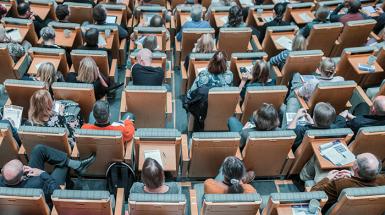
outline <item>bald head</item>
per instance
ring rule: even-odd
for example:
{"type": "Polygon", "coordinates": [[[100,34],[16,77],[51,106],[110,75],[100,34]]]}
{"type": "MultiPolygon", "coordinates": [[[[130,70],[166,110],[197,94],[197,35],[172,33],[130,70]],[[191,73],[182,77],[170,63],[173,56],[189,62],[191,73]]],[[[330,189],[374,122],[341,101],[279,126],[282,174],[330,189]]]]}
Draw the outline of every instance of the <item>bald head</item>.
{"type": "Polygon", "coordinates": [[[371,180],[375,179],[377,175],[378,175],[381,169],[381,164],[377,158],[376,157],[376,156],[370,153],[363,153],[358,155],[357,156],[356,162],[357,166],[357,173],[359,177],[365,180],[371,180]]]}
{"type": "Polygon", "coordinates": [[[23,175],[23,165],[20,160],[14,159],[5,164],[2,169],[2,175],[5,182],[9,185],[14,185],[20,182],[23,175]]]}
{"type": "Polygon", "coordinates": [[[373,101],[373,106],[372,111],[374,115],[385,115],[385,96],[377,96],[373,101]]]}
{"type": "Polygon", "coordinates": [[[140,50],[137,55],[137,60],[140,65],[145,66],[150,66],[152,62],[152,53],[149,49],[145,48],[141,50],[140,50]]]}

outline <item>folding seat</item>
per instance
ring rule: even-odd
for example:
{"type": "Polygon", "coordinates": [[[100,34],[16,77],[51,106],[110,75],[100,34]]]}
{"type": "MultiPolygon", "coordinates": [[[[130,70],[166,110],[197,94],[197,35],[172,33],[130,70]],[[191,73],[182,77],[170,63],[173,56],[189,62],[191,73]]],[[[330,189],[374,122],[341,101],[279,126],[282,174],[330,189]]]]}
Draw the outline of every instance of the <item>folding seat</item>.
{"type": "MultiPolygon", "coordinates": [[[[169,51],[171,50],[170,45],[171,41],[169,40],[167,40],[167,33],[166,35],[167,29],[164,27],[147,27],[139,26],[141,27],[136,27],[134,28],[134,32],[135,38],[140,38],[144,36],[148,36],[151,35],[156,36],[157,40],[157,46],[156,50],[159,50],[164,52],[169,51]]],[[[135,43],[131,43],[130,46],[130,50],[134,50],[136,45],[135,43]]]]}
{"type": "Polygon", "coordinates": [[[343,50],[343,49],[351,47],[359,47],[364,45],[367,41],[367,39],[374,26],[376,23],[376,21],[372,19],[366,19],[368,20],[351,21],[347,22],[344,27],[337,41],[336,41],[331,53],[331,56],[340,56],[343,50]]]}
{"type": "Polygon", "coordinates": [[[231,6],[213,6],[215,7],[211,7],[211,15],[209,18],[210,25],[217,30],[225,25],[228,21],[227,18],[228,20],[229,8],[230,10],[231,6]]]}
{"type": "MultiPolygon", "coordinates": [[[[234,114],[239,114],[240,110],[239,106],[238,101],[240,90],[236,87],[216,87],[209,90],[208,98],[208,102],[207,115],[204,122],[204,131],[224,131],[228,130],[227,122],[229,118],[234,114]]],[[[190,113],[189,124],[189,132],[193,129],[194,116],[190,113]]]]}
{"type": "Polygon", "coordinates": [[[26,188],[0,187],[0,210],[2,214],[13,215],[20,215],[24,214],[35,215],[51,215],[50,210],[45,200],[44,192],[40,189],[26,188]]]}
{"type": "Polygon", "coordinates": [[[346,188],[343,190],[338,198],[338,202],[334,204],[334,206],[327,211],[326,215],[342,215],[346,214],[353,215],[369,214],[374,215],[382,215],[385,210],[385,186],[379,186],[377,187],[372,187],[350,188],[346,188]]]}
{"type": "Polygon", "coordinates": [[[54,4],[52,1],[48,0],[31,0],[30,2],[29,0],[30,7],[32,12],[38,16],[43,20],[46,20],[46,18],[53,19],[53,20],[56,19],[54,4]]]}
{"type": "Polygon", "coordinates": [[[322,50],[325,56],[330,56],[331,51],[343,28],[343,24],[338,22],[337,23],[333,23],[317,24],[313,25],[313,26],[307,39],[307,44],[306,49],[309,50],[322,50]]]}
{"type": "Polygon", "coordinates": [[[30,154],[35,146],[41,144],[46,145],[59,150],[65,152],[70,156],[72,151],[70,146],[68,142],[68,132],[66,128],[49,127],[31,126],[22,126],[18,129],[18,133],[23,144],[20,150],[20,153],[30,155],[30,154]]]}
{"type": "Polygon", "coordinates": [[[166,123],[166,119],[169,120],[171,119],[172,109],[172,97],[171,93],[168,93],[165,86],[138,86],[128,85],[122,93],[121,107],[120,112],[130,112],[134,114],[136,118],[135,123],[137,128],[164,128],[166,123]]]}
{"type": "Polygon", "coordinates": [[[9,97],[10,102],[7,102],[7,104],[10,103],[10,104],[19,106],[23,107],[23,116],[25,116],[26,117],[28,112],[30,103],[30,99],[34,92],[39,91],[37,90],[45,89],[45,82],[35,81],[18,80],[12,79],[8,79],[4,81],[4,85],[9,97]]]}
{"type": "Polygon", "coordinates": [[[308,204],[312,199],[319,200],[321,209],[325,204],[328,198],[328,197],[324,191],[317,191],[315,192],[301,192],[279,193],[271,193],[268,201],[266,206],[263,210],[262,215],[286,214],[292,214],[292,206],[308,204]]]}
{"type": "Polygon", "coordinates": [[[251,37],[252,29],[248,27],[241,27],[243,28],[237,27],[239,28],[221,28],[219,31],[219,35],[218,42],[217,46],[219,51],[221,51],[225,53],[227,57],[227,60],[230,60],[231,56],[232,53],[239,52],[247,52],[248,50],[252,50],[252,48],[249,49],[249,45],[251,40],[251,37]],[[237,41],[236,43],[233,41],[237,41]]]}
{"type": "Polygon", "coordinates": [[[77,83],[55,82],[52,86],[53,93],[56,100],[71,100],[78,103],[81,109],[81,113],[86,122],[87,121],[88,121],[89,114],[92,112],[93,106],[96,101],[95,102],[94,88],[92,84],[77,83]]]}
{"type": "Polygon", "coordinates": [[[321,61],[324,54],[321,50],[311,50],[307,51],[291,51],[281,71],[279,70],[277,66],[273,66],[273,71],[276,78],[276,84],[286,85],[289,83],[293,75],[297,72],[304,75],[311,74],[315,72],[319,65],[321,61]]]}
{"type": "Polygon", "coordinates": [[[69,71],[66,55],[66,51],[64,49],[48,48],[33,47],[28,50],[30,56],[32,60],[32,62],[29,67],[28,72],[28,74],[32,75],[36,75],[39,67],[42,63],[48,62],[52,63],[57,71],[59,71],[63,74],[64,78],[69,71]]]}
{"type": "Polygon", "coordinates": [[[0,147],[0,166],[2,167],[9,161],[14,159],[18,159],[19,146],[15,139],[14,140],[11,128],[8,123],[0,123],[1,142],[0,147]]]}
{"type": "Polygon", "coordinates": [[[102,3],[102,5],[106,8],[107,12],[107,16],[115,16],[116,18],[116,24],[121,25],[125,27],[129,27],[127,25],[128,17],[131,17],[132,14],[130,10],[127,5],[123,4],[118,4],[102,3]]]}
{"type": "Polygon", "coordinates": [[[298,27],[294,25],[290,25],[292,26],[279,26],[267,27],[265,37],[262,43],[262,47],[261,45],[257,45],[257,46],[261,46],[263,50],[264,51],[268,54],[269,58],[276,55],[282,51],[286,49],[276,42],[276,41],[282,37],[287,38],[291,40],[294,39],[295,35],[298,30],[298,27]]]}
{"type": "Polygon", "coordinates": [[[279,110],[281,105],[283,104],[288,90],[286,86],[282,85],[276,86],[259,86],[247,87],[245,97],[241,108],[242,112],[241,122],[244,124],[249,120],[253,113],[255,111],[260,108],[263,103],[268,103],[274,106],[276,110],[279,110]]]}
{"type": "Polygon", "coordinates": [[[118,188],[116,197],[115,201],[108,191],[96,190],[55,190],[51,197],[54,207],[51,215],[80,215],[84,214],[101,215],[124,215],[124,189],[118,188]]]}
{"type": "Polygon", "coordinates": [[[192,215],[215,215],[219,214],[224,215],[254,215],[259,214],[259,209],[262,202],[261,196],[257,193],[237,194],[204,194],[204,184],[194,184],[194,190],[190,190],[191,212],[192,215]]]}
{"type": "Polygon", "coordinates": [[[90,22],[88,23],[93,23],[93,18],[92,13],[93,9],[92,4],[85,3],[65,2],[62,4],[67,5],[68,5],[69,9],[71,12],[69,19],[70,22],[78,23],[81,24],[86,21],[90,22]]]}
{"type": "MultiPolygon", "coordinates": [[[[210,60],[213,56],[215,54],[211,53],[192,53],[190,54],[189,67],[187,73],[187,90],[191,88],[192,85],[195,80],[201,69],[209,67],[208,66],[208,64],[210,60]]],[[[184,65],[181,69],[182,74],[182,78],[184,77],[184,65]]],[[[184,79],[182,79],[182,81],[186,80],[184,79]]]]}
{"type": "Polygon", "coordinates": [[[293,160],[289,154],[292,155],[291,147],[294,142],[296,135],[293,130],[284,130],[280,131],[256,131],[250,132],[244,149],[242,153],[243,160],[247,170],[253,170],[256,174],[257,177],[277,176],[281,176],[287,174],[283,172],[286,163],[290,164],[289,159],[293,160]]]}
{"type": "Polygon", "coordinates": [[[181,157],[181,148],[182,136],[180,132],[176,129],[166,128],[140,128],[135,132],[134,143],[134,150],[135,166],[138,171],[141,171],[145,159],[150,152],[158,153],[164,170],[170,172],[174,175],[177,176],[179,169],[181,157]]]}
{"type": "Polygon", "coordinates": [[[17,42],[21,42],[25,40],[26,40],[32,44],[32,45],[36,45],[38,41],[38,37],[35,31],[35,29],[32,20],[27,19],[13,18],[9,17],[5,17],[3,18],[4,26],[5,28],[10,29],[17,29],[20,37],[20,41],[17,42]]]}
{"type": "Polygon", "coordinates": [[[380,79],[384,72],[378,63],[374,62],[372,66],[375,66],[375,72],[368,72],[359,70],[359,64],[364,64],[362,65],[368,64],[368,60],[370,56],[374,56],[376,51],[375,47],[357,47],[355,48],[346,48],[343,52],[340,60],[337,65],[336,70],[336,75],[341,76],[345,78],[345,80],[353,80],[361,86],[366,88],[367,86],[380,84],[382,80],[380,79]]]}
{"type": "Polygon", "coordinates": [[[292,163],[289,173],[289,175],[299,174],[303,167],[310,159],[314,153],[310,143],[319,140],[323,140],[327,141],[328,140],[333,141],[337,139],[348,143],[354,134],[352,130],[348,128],[339,128],[335,129],[323,129],[307,130],[301,143],[294,153],[294,160],[292,163]]]}
{"type": "Polygon", "coordinates": [[[233,73],[233,85],[238,86],[242,78],[241,67],[247,67],[253,64],[253,62],[257,60],[261,60],[266,61],[268,55],[264,52],[249,52],[245,53],[232,53],[231,57],[230,68],[230,69],[233,73]]]}
{"type": "Polygon", "coordinates": [[[192,134],[192,139],[189,148],[186,141],[182,141],[182,151],[183,169],[182,174],[190,178],[215,177],[225,158],[229,156],[235,156],[239,150],[240,136],[238,132],[196,132],[192,134]]]}
{"type": "Polygon", "coordinates": [[[353,141],[349,145],[349,149],[356,155],[368,152],[374,154],[379,160],[383,161],[385,158],[385,148],[383,145],[385,142],[385,126],[371,126],[369,127],[364,127],[359,129],[358,133],[353,141]]]}
{"type": "Polygon", "coordinates": [[[184,194],[151,194],[132,193],[128,199],[129,213],[131,215],[145,215],[149,214],[170,215],[182,215],[187,214],[186,209],[186,198],[184,194]]]}
{"type": "Polygon", "coordinates": [[[10,55],[6,44],[0,44],[0,58],[2,59],[0,62],[0,68],[2,68],[1,72],[0,73],[0,81],[1,85],[6,79],[19,79],[26,73],[31,60],[30,59],[26,54],[22,57],[16,62],[15,63],[10,55]]]}
{"type": "Polygon", "coordinates": [[[55,41],[59,46],[70,49],[79,47],[83,44],[82,33],[80,28],[80,24],[76,23],[65,23],[54,21],[48,22],[48,26],[50,26],[55,29],[55,33],[56,37],[55,41]],[[70,30],[70,36],[68,37],[65,36],[65,32],[66,30],[70,30]]]}
{"type": "Polygon", "coordinates": [[[321,82],[317,84],[316,88],[312,94],[312,95],[308,101],[306,101],[300,96],[296,93],[297,98],[301,106],[312,113],[315,106],[318,102],[327,102],[331,104],[335,109],[337,113],[341,113],[340,112],[350,108],[351,104],[349,102],[357,85],[354,81],[339,81],[337,82],[321,82]]]}
{"type": "Polygon", "coordinates": [[[126,146],[124,145],[123,140],[122,134],[120,131],[106,130],[97,130],[77,129],[75,132],[76,145],[74,147],[72,153],[72,157],[82,159],[84,159],[91,155],[89,154],[96,153],[96,159],[94,163],[87,169],[86,176],[105,176],[108,166],[113,162],[122,162],[127,160],[127,164],[131,162],[131,156],[125,156],[125,147],[127,148],[127,153],[131,153],[132,145],[130,141],[126,146]]]}
{"type": "Polygon", "coordinates": [[[165,18],[164,15],[165,11],[167,11],[165,7],[164,6],[154,5],[150,5],[152,6],[145,5],[147,6],[136,6],[135,9],[140,15],[139,17],[135,17],[135,18],[133,21],[133,26],[137,26],[139,24],[143,26],[149,26],[150,20],[154,15],[159,15],[164,18],[165,18]]]}
{"type": "Polygon", "coordinates": [[[71,71],[73,72],[77,72],[79,68],[81,60],[86,57],[90,57],[93,58],[96,63],[98,67],[100,72],[106,77],[108,77],[113,80],[117,80],[118,72],[117,60],[113,59],[111,63],[111,68],[109,65],[108,58],[108,54],[106,51],[98,50],[84,50],[76,49],[71,51],[71,56],[73,67],[72,65],[71,71]]]}
{"type": "Polygon", "coordinates": [[[287,5],[287,9],[285,12],[283,19],[286,21],[293,21],[298,25],[305,25],[305,24],[310,22],[315,18],[312,12],[314,10],[315,4],[311,2],[304,2],[302,3],[291,3],[287,5]]]}

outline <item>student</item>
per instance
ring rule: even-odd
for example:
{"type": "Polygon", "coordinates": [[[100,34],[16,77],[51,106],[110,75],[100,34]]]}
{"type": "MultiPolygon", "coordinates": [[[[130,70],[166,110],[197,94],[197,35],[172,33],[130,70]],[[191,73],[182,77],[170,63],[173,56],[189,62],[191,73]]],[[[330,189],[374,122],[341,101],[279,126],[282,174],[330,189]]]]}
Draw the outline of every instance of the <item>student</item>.
{"type": "Polygon", "coordinates": [[[110,51],[105,48],[100,48],[98,45],[99,32],[98,29],[94,28],[87,29],[84,35],[85,44],[78,48],[78,49],[87,50],[97,50],[106,51],[108,56],[108,60],[110,68],[111,68],[112,59],[112,55],[110,51]]]}
{"type": "Polygon", "coordinates": [[[57,72],[54,66],[51,62],[45,62],[40,65],[35,76],[29,76],[23,77],[23,79],[35,81],[40,81],[45,82],[46,86],[46,89],[48,89],[52,96],[53,94],[52,89],[51,87],[54,82],[59,82],[64,81],[64,79],[61,73],[57,72]]]}
{"type": "Polygon", "coordinates": [[[202,34],[200,38],[198,39],[196,44],[195,45],[195,46],[190,54],[187,55],[184,62],[184,66],[186,70],[187,72],[188,70],[189,62],[191,53],[209,53],[213,53],[214,51],[215,45],[215,41],[212,35],[210,34],[202,34]]]}
{"type": "Polygon", "coordinates": [[[152,52],[147,49],[143,49],[138,52],[137,57],[137,63],[134,64],[131,69],[132,73],[133,85],[159,86],[163,85],[164,77],[164,72],[162,68],[160,67],[155,67],[151,66],[152,62],[152,52]]]}
{"type": "Polygon", "coordinates": [[[307,23],[300,31],[300,32],[306,39],[309,35],[311,30],[315,24],[320,24],[329,23],[328,18],[330,12],[329,9],[323,6],[320,6],[315,13],[316,18],[311,22],[307,23]]]}
{"type": "MultiPolygon", "coordinates": [[[[56,36],[55,29],[49,26],[42,28],[40,32],[40,35],[43,41],[41,47],[46,48],[52,48],[59,49],[63,49],[63,48],[57,45],[55,40],[56,38],[56,36]]],[[[72,63],[70,52],[67,52],[66,50],[66,58],[69,65],[73,64],[72,63]]]]}
{"type": "Polygon", "coordinates": [[[335,9],[330,15],[330,21],[333,22],[341,22],[345,25],[348,21],[355,21],[367,19],[371,19],[367,15],[360,12],[361,6],[361,1],[359,0],[348,0],[350,1],[345,1],[345,2],[338,5],[335,9]],[[347,14],[341,15],[339,13],[343,8],[347,8],[347,14]]]}
{"type": "Polygon", "coordinates": [[[59,4],[58,6],[57,4],[56,11],[56,16],[59,22],[64,23],[69,23],[70,11],[68,5],[59,4]]]}
{"type": "Polygon", "coordinates": [[[215,179],[207,179],[204,183],[204,194],[226,194],[249,193],[257,193],[254,187],[246,183],[252,181],[253,178],[247,178],[247,174],[246,169],[242,161],[237,158],[233,156],[228,156],[224,161],[218,175],[215,179]]]}
{"type": "Polygon", "coordinates": [[[107,15],[107,11],[105,7],[101,4],[97,4],[93,9],[93,18],[96,23],[94,24],[98,25],[117,26],[118,28],[119,38],[120,40],[124,39],[128,37],[128,33],[126,29],[125,29],[120,25],[112,23],[106,23],[107,15]]]}
{"type": "Polygon", "coordinates": [[[38,15],[36,15],[31,11],[30,4],[26,2],[22,2],[17,5],[17,7],[18,17],[16,18],[28,19],[32,21],[33,21],[34,26],[36,34],[39,35],[40,32],[42,28],[47,26],[47,24],[49,21],[48,19],[45,21],[41,19],[38,15]]]}
{"type": "Polygon", "coordinates": [[[205,15],[205,20],[210,20],[212,8],[214,7],[221,6],[234,6],[238,4],[233,0],[219,0],[217,1],[212,1],[205,15]]]}
{"type": "Polygon", "coordinates": [[[143,164],[141,175],[141,179],[143,183],[138,182],[134,183],[131,188],[130,193],[140,193],[163,194],[180,194],[181,190],[180,186],[175,182],[171,182],[165,183],[165,177],[163,169],[161,165],[155,160],[151,158],[146,158],[143,164]]]}
{"type": "Polygon", "coordinates": [[[273,12],[273,20],[265,23],[262,27],[257,36],[258,36],[258,40],[262,43],[264,39],[266,32],[267,27],[276,26],[285,26],[290,25],[290,22],[285,21],[283,20],[283,16],[285,12],[287,3],[278,3],[274,5],[273,12]]]}
{"type": "Polygon", "coordinates": [[[30,46],[30,45],[26,44],[25,47],[14,41],[6,34],[6,29],[2,27],[0,27],[0,43],[5,44],[8,50],[8,52],[15,64],[16,63],[17,63],[19,59],[23,57],[24,56],[26,51],[30,46]]]}
{"type": "Polygon", "coordinates": [[[184,23],[181,27],[180,31],[177,33],[176,37],[178,41],[182,41],[183,29],[194,28],[211,28],[211,27],[208,21],[204,20],[202,20],[202,6],[200,5],[193,5],[190,13],[191,21],[188,21],[184,23]]]}
{"type": "Polygon", "coordinates": [[[246,27],[246,25],[243,21],[242,9],[237,5],[235,5],[230,8],[228,17],[228,21],[223,27],[233,28],[242,27],[246,27]]]}

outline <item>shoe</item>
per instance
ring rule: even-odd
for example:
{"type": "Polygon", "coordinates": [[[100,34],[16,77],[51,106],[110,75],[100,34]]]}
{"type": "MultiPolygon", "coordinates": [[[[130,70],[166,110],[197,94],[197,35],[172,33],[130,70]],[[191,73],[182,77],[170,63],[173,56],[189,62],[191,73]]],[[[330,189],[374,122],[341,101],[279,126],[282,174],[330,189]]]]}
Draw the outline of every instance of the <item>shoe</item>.
{"type": "Polygon", "coordinates": [[[248,171],[246,175],[243,180],[244,185],[245,184],[249,184],[250,183],[255,179],[256,175],[254,171],[248,171]]]}
{"type": "Polygon", "coordinates": [[[80,161],[81,162],[80,166],[76,169],[75,168],[75,173],[79,176],[83,176],[89,166],[96,160],[96,156],[95,153],[92,153],[89,157],[85,159],[80,161]]]}

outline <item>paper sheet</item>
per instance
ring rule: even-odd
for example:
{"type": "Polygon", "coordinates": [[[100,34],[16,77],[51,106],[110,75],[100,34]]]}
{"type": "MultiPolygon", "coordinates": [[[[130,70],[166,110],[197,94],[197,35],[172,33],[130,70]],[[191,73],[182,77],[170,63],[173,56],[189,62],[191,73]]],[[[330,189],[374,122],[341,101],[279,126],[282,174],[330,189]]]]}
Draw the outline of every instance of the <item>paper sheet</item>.
{"type": "MultiPolygon", "coordinates": [[[[287,112],[286,114],[286,118],[287,124],[288,125],[293,121],[296,115],[295,111],[294,113],[287,112]]],[[[306,121],[305,117],[302,117],[298,119],[297,124],[299,123],[300,124],[304,124],[308,121],[306,121]]]]}
{"type": "Polygon", "coordinates": [[[285,36],[282,36],[278,38],[275,42],[279,44],[281,46],[290,51],[292,50],[292,40],[289,38],[285,36]]]}
{"type": "Polygon", "coordinates": [[[117,19],[117,16],[107,16],[106,20],[106,24],[107,23],[115,24],[117,19]]]}
{"type": "Polygon", "coordinates": [[[301,75],[300,77],[303,83],[304,82],[309,82],[313,80],[317,80],[316,76],[312,75],[301,75]]]}
{"type": "Polygon", "coordinates": [[[292,208],[292,215],[314,215],[314,214],[309,212],[308,210],[308,206],[306,205],[300,206],[302,205],[293,205],[292,208]]]}
{"type": "Polygon", "coordinates": [[[252,1],[253,0],[240,0],[241,5],[254,5],[252,1]]]}
{"type": "Polygon", "coordinates": [[[22,42],[22,41],[21,35],[19,29],[15,29],[11,31],[7,33],[8,34],[6,35],[14,41],[18,42],[22,42]]]}
{"type": "Polygon", "coordinates": [[[312,21],[312,17],[311,17],[306,13],[300,13],[299,16],[304,22],[311,22],[312,21]]]}
{"type": "Polygon", "coordinates": [[[13,127],[15,127],[17,130],[20,126],[22,117],[23,107],[18,106],[14,105],[6,105],[4,106],[3,115],[3,120],[9,120],[13,127]]]}
{"type": "Polygon", "coordinates": [[[273,20],[273,17],[272,16],[269,16],[261,18],[265,21],[263,22],[269,22],[273,20]]]}
{"type": "Polygon", "coordinates": [[[192,19],[189,15],[187,18],[186,16],[186,22],[191,21],[192,21],[192,19]]]}
{"type": "Polygon", "coordinates": [[[372,6],[366,6],[362,7],[362,10],[368,14],[371,14],[376,12],[375,8],[372,6]]]}
{"type": "Polygon", "coordinates": [[[350,163],[354,161],[355,160],[355,156],[349,150],[345,145],[338,141],[334,141],[336,142],[327,143],[320,146],[320,154],[335,165],[338,166],[342,166],[350,163]]]}
{"type": "Polygon", "coordinates": [[[99,35],[98,40],[98,46],[101,47],[106,47],[107,43],[105,38],[103,37],[105,36],[99,35]]]}
{"type": "Polygon", "coordinates": [[[144,153],[144,159],[149,158],[151,158],[155,160],[163,167],[163,164],[160,150],[145,150],[144,153]]]}

